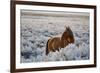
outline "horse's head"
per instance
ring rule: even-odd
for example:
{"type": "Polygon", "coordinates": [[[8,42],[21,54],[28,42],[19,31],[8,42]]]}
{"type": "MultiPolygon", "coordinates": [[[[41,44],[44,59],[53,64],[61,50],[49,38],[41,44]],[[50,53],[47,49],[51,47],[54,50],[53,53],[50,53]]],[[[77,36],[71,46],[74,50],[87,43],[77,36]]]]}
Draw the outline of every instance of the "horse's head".
{"type": "Polygon", "coordinates": [[[69,43],[74,43],[74,36],[72,31],[69,26],[67,27],[66,28],[66,29],[62,36],[62,38],[68,42],[69,43]]]}
{"type": "Polygon", "coordinates": [[[72,31],[69,26],[67,28],[66,26],[66,31],[65,31],[67,34],[66,33],[67,37],[66,38],[67,42],[72,43],[74,43],[74,36],[72,31]]]}

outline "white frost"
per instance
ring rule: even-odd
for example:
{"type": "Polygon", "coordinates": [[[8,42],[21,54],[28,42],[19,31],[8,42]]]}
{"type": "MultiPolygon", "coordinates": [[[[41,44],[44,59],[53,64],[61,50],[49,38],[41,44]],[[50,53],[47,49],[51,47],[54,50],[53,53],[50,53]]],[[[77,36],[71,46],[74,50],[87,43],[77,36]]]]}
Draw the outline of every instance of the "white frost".
{"type": "Polygon", "coordinates": [[[77,60],[85,60],[89,59],[90,51],[89,46],[90,48],[89,43],[90,43],[89,40],[89,20],[88,16],[84,17],[83,16],[77,17],[78,16],[74,17],[58,17],[54,16],[56,17],[45,16],[47,17],[43,16],[28,16],[22,15],[21,18],[21,63],[34,62],[52,61],[60,61],[77,60]],[[58,51],[54,52],[50,52],[47,57],[47,55],[45,55],[45,53],[47,40],[51,37],[56,36],[61,36],[64,30],[65,30],[65,26],[70,26],[74,34],[75,39],[75,43],[74,44],[70,44],[68,45],[64,48],[62,48],[58,51]]]}

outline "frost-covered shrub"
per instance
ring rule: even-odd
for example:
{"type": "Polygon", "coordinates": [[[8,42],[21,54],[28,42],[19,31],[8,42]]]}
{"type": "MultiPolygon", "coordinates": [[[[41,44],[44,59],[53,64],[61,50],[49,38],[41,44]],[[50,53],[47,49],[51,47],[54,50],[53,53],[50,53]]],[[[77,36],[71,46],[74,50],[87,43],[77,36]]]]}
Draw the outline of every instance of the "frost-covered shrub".
{"type": "Polygon", "coordinates": [[[74,17],[76,18],[68,17],[61,17],[60,19],[60,17],[40,16],[36,15],[38,16],[30,16],[26,15],[28,16],[21,16],[21,42],[20,40],[21,48],[20,46],[21,54],[21,63],[37,62],[41,62],[56,61],[62,61],[79,60],[86,60],[90,58],[90,45],[89,47],[90,42],[89,37],[90,37],[89,32],[89,28],[88,21],[89,21],[88,19],[86,20],[87,17],[82,18],[80,17],[74,17]],[[71,27],[74,34],[75,39],[75,43],[74,44],[70,44],[65,47],[66,48],[61,48],[59,51],[51,52],[47,55],[45,55],[47,40],[52,37],[55,36],[59,35],[59,33],[61,37],[63,30],[64,32],[64,26],[67,26],[67,24],[70,24],[70,28],[71,27]],[[84,29],[83,27],[84,25],[84,29]],[[87,24],[84,24],[85,23],[87,24]]]}

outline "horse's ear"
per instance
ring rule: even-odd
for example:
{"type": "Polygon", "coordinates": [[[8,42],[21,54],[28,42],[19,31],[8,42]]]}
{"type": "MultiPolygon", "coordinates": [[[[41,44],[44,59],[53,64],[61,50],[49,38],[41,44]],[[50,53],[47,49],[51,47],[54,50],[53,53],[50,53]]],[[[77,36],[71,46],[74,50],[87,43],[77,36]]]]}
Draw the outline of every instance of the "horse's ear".
{"type": "Polygon", "coordinates": [[[70,27],[68,25],[68,30],[70,30],[71,31],[70,27]]]}
{"type": "Polygon", "coordinates": [[[67,25],[66,27],[65,25],[66,29],[67,31],[68,29],[67,25]]]}
{"type": "Polygon", "coordinates": [[[70,29],[69,25],[68,28],[69,29],[70,29]]]}
{"type": "Polygon", "coordinates": [[[66,30],[69,31],[69,26],[68,27],[67,25],[66,30]]]}

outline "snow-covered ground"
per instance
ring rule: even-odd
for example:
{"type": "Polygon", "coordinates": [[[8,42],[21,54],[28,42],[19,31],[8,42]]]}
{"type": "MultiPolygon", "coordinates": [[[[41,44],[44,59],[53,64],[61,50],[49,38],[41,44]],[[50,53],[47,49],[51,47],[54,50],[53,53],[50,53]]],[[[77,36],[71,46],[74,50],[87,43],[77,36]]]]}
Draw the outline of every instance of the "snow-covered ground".
{"type": "Polygon", "coordinates": [[[59,12],[45,12],[41,11],[36,13],[36,11],[27,11],[29,10],[23,11],[22,9],[21,14],[21,49],[21,63],[38,62],[56,61],[60,61],[77,60],[85,60],[89,59],[89,51],[90,53],[89,44],[89,35],[90,37],[89,30],[89,14],[87,13],[71,13],[65,12],[67,13],[59,12]],[[48,56],[46,55],[45,54],[47,40],[51,37],[58,36],[62,37],[61,36],[65,29],[65,26],[69,26],[72,30],[75,38],[75,42],[74,44],[70,44],[64,48],[60,49],[60,51],[52,52],[49,53],[48,56]]]}

